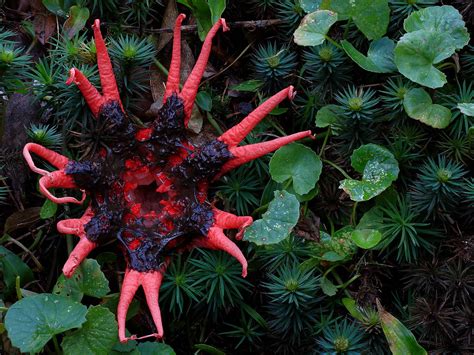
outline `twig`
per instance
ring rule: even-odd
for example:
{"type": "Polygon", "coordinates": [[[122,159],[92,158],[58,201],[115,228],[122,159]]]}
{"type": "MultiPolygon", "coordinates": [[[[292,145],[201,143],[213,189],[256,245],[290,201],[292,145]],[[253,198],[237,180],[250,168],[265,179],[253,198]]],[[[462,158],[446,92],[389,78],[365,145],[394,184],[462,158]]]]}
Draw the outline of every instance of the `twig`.
{"type": "MultiPolygon", "coordinates": [[[[281,19],[269,19],[267,20],[260,20],[240,21],[230,22],[226,24],[231,28],[240,28],[252,30],[259,28],[263,28],[278,25],[285,22],[281,19]]],[[[169,27],[164,28],[156,29],[144,29],[143,32],[148,33],[172,33],[175,28],[169,27]]],[[[197,25],[182,25],[181,28],[181,32],[186,33],[197,32],[197,25]]],[[[133,26],[121,26],[122,28],[127,29],[138,30],[138,28],[133,26]]]]}
{"type": "Polygon", "coordinates": [[[39,270],[41,271],[44,269],[40,262],[39,261],[29,249],[27,248],[20,242],[11,237],[9,237],[8,240],[15,244],[23,250],[28,254],[29,254],[33,261],[36,265],[39,270]]]}

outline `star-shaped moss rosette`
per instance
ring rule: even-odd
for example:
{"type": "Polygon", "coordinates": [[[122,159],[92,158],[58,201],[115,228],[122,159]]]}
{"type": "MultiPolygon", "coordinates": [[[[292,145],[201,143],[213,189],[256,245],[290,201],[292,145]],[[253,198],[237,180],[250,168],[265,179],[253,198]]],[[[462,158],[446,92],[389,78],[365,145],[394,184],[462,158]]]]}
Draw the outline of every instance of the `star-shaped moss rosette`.
{"type": "Polygon", "coordinates": [[[102,91],[101,95],[78,69],[72,68],[67,83],[76,83],[95,117],[107,123],[108,136],[114,137],[108,149],[103,149],[90,160],[73,161],[38,144],[30,143],[24,147],[24,157],[32,170],[41,175],[39,186],[41,193],[53,202],[82,204],[86,196],[90,195],[90,204],[81,218],[59,221],[57,228],[62,233],[77,235],[80,239],[63,268],[66,277],[71,277],[81,263],[94,248],[116,237],[123,248],[127,263],[117,314],[120,342],[138,338],[125,336],[125,322],[128,308],[139,286],[143,287],[156,328],[156,333],[142,337],[163,337],[163,330],[158,300],[161,281],[171,253],[201,247],[225,251],[236,258],[242,265],[242,277],[247,275],[247,262],[239,247],[224,234],[224,229],[238,229],[236,239],[241,239],[244,231],[254,220],[249,216],[237,216],[217,209],[206,200],[209,185],[228,171],[299,139],[312,136],[311,131],[305,131],[257,144],[238,146],[251,130],[285,98],[292,99],[295,94],[291,86],[280,91],[257,108],[241,122],[220,136],[200,146],[194,146],[188,139],[186,130],[201,79],[211,51],[212,40],[219,29],[228,30],[225,20],[220,18],[208,33],[194,68],[180,91],[179,86],[181,54],[180,28],[185,15],[181,13],[176,20],[171,63],[164,98],[164,104],[155,120],[146,128],[138,128],[129,120],[121,102],[110,59],[100,31],[100,21],[96,20],[93,26],[102,91]],[[77,188],[82,190],[82,200],[71,197],[56,197],[50,192],[51,188],[77,188]],[[38,168],[32,160],[32,152],[59,170],[51,172],[38,168]]]}

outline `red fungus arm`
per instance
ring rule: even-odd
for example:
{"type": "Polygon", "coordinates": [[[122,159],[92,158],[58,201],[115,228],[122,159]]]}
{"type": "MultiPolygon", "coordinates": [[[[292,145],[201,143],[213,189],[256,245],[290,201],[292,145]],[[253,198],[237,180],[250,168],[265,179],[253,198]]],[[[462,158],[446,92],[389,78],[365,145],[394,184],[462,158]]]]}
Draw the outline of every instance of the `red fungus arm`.
{"type": "MultiPolygon", "coordinates": [[[[164,270],[143,273],[142,278],[142,286],[146,297],[147,303],[151,313],[155,326],[158,332],[150,335],[157,338],[162,338],[164,333],[163,328],[160,308],[159,305],[159,289],[160,289],[164,274],[164,270]]],[[[144,336],[149,338],[150,336],[144,336]]],[[[145,337],[140,337],[141,339],[145,337]]]]}
{"type": "Polygon", "coordinates": [[[216,227],[210,227],[207,237],[202,237],[196,240],[193,245],[195,247],[201,247],[213,250],[220,250],[224,251],[232,256],[237,259],[242,266],[242,276],[246,278],[248,264],[246,259],[239,247],[224,234],[222,228],[216,227]]]}
{"type": "Polygon", "coordinates": [[[72,177],[65,174],[64,170],[58,170],[43,176],[39,181],[39,189],[42,194],[53,202],[59,204],[70,203],[81,204],[84,202],[86,195],[82,189],[82,199],[78,200],[72,197],[63,197],[59,198],[51,194],[49,190],[51,188],[75,188],[77,187],[72,177]]]}
{"type": "Polygon", "coordinates": [[[223,211],[222,211],[215,208],[213,209],[215,221],[215,226],[219,227],[223,229],[238,229],[238,233],[236,235],[236,240],[241,240],[246,227],[250,226],[253,222],[253,218],[250,216],[239,216],[223,211]]]}
{"type": "Polygon", "coordinates": [[[66,82],[67,86],[74,82],[78,87],[91,110],[94,116],[94,117],[98,117],[99,111],[101,106],[105,103],[105,99],[83,74],[82,72],[75,68],[70,69],[70,76],[66,82]]]}
{"type": "Polygon", "coordinates": [[[230,147],[235,147],[248,135],[257,124],[262,120],[280,103],[286,98],[293,99],[295,94],[293,86],[289,86],[268,99],[259,106],[238,124],[223,133],[218,139],[224,142],[230,147]]]}
{"type": "Polygon", "coordinates": [[[245,163],[258,158],[264,155],[274,151],[287,144],[306,137],[312,137],[312,133],[309,129],[308,131],[299,132],[291,135],[282,137],[269,141],[243,146],[231,148],[230,151],[234,157],[226,163],[224,165],[215,179],[217,179],[224,174],[229,171],[245,163]]]}
{"type": "Polygon", "coordinates": [[[109,55],[104,41],[100,29],[100,20],[96,19],[93,26],[94,36],[96,47],[97,57],[97,61],[101,83],[102,91],[106,101],[112,100],[119,102],[123,112],[123,107],[121,102],[119,93],[115,78],[113,69],[109,55]]]}
{"type": "Polygon", "coordinates": [[[186,18],[186,14],[179,14],[176,20],[175,24],[173,42],[172,57],[166,86],[164,98],[164,102],[174,93],[178,93],[179,91],[180,76],[181,56],[181,27],[182,21],[186,18]]]}
{"type": "Polygon", "coordinates": [[[129,340],[133,340],[138,338],[134,335],[128,338],[126,337],[125,330],[126,316],[130,305],[141,282],[140,272],[131,269],[127,269],[124,278],[120,294],[120,297],[117,309],[118,330],[119,334],[119,340],[123,343],[129,340]]]}
{"type": "Polygon", "coordinates": [[[29,143],[25,145],[23,151],[23,155],[27,163],[31,170],[41,175],[46,175],[50,173],[45,170],[39,168],[35,165],[31,155],[31,151],[37,155],[51,164],[55,167],[59,169],[64,169],[69,162],[68,158],[44,147],[38,144],[33,143],[29,143]]]}
{"type": "Polygon", "coordinates": [[[185,121],[186,127],[191,116],[192,109],[201,79],[204,73],[209,57],[212,47],[212,41],[218,30],[222,25],[223,31],[228,31],[229,29],[224,19],[221,18],[216,22],[208,33],[203,44],[200,54],[193,69],[185,83],[181,92],[181,97],[184,101],[185,121]]]}
{"type": "Polygon", "coordinates": [[[69,279],[74,273],[77,268],[82,262],[90,253],[97,245],[89,240],[85,237],[82,237],[69,256],[62,270],[64,274],[69,279]]]}

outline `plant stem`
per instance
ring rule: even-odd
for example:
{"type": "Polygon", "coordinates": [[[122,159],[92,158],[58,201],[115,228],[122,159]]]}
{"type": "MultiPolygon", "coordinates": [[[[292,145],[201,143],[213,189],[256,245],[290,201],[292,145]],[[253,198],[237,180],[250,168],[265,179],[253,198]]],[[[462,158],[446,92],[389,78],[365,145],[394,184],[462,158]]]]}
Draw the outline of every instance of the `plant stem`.
{"type": "Polygon", "coordinates": [[[340,172],[344,177],[348,179],[352,179],[341,167],[331,161],[323,159],[322,158],[323,163],[330,165],[340,172]]]}
{"type": "Polygon", "coordinates": [[[347,39],[348,34],[350,25],[352,22],[352,17],[349,17],[348,21],[347,21],[345,30],[343,35],[343,39],[347,39]]]}
{"type": "Polygon", "coordinates": [[[337,42],[331,38],[327,35],[325,35],[325,39],[338,48],[342,50],[343,50],[342,46],[337,42]]]}
{"type": "Polygon", "coordinates": [[[56,335],[53,335],[53,342],[56,354],[61,354],[61,352],[58,341],[56,335]]]}
{"type": "Polygon", "coordinates": [[[347,297],[351,298],[351,296],[350,294],[344,286],[345,283],[344,283],[339,275],[335,269],[333,269],[332,268],[331,273],[334,277],[338,283],[338,288],[341,287],[343,288],[343,290],[347,297]]]}
{"type": "Polygon", "coordinates": [[[354,226],[356,226],[357,222],[356,224],[356,211],[358,203],[357,200],[353,205],[351,217],[351,224],[354,226]]]}
{"type": "Polygon", "coordinates": [[[318,155],[319,155],[320,159],[321,158],[324,152],[324,150],[326,146],[328,139],[331,133],[331,128],[329,127],[324,138],[322,146],[318,155]]]}
{"type": "Polygon", "coordinates": [[[165,66],[162,65],[157,59],[153,59],[154,63],[162,73],[166,76],[168,76],[169,73],[165,66]]]}
{"type": "Polygon", "coordinates": [[[210,113],[211,112],[206,112],[206,117],[208,121],[218,133],[220,135],[222,135],[224,131],[223,131],[219,125],[215,119],[214,121],[214,119],[210,113]]]}
{"type": "Polygon", "coordinates": [[[23,298],[22,296],[20,284],[20,276],[16,276],[15,283],[15,289],[16,291],[17,299],[20,300],[23,298]]]}

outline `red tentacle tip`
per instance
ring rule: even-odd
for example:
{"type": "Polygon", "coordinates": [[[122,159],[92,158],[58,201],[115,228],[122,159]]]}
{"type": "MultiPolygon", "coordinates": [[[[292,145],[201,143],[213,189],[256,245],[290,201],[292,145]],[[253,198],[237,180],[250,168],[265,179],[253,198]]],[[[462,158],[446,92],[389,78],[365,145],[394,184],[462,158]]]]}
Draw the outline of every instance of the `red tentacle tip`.
{"type": "Polygon", "coordinates": [[[226,32],[230,30],[230,29],[226,23],[226,20],[224,18],[220,18],[219,20],[222,26],[223,33],[224,32],[226,32]]]}
{"type": "Polygon", "coordinates": [[[183,13],[180,13],[177,18],[177,22],[181,23],[186,17],[187,16],[183,13]]]}
{"type": "Polygon", "coordinates": [[[288,98],[289,100],[293,100],[295,97],[297,93],[294,89],[294,87],[290,85],[288,88],[288,98]]]}
{"type": "Polygon", "coordinates": [[[93,26],[91,27],[94,29],[100,29],[100,21],[99,19],[95,19],[94,22],[93,26]]]}
{"type": "Polygon", "coordinates": [[[71,83],[76,82],[76,77],[75,77],[76,75],[75,68],[71,68],[73,69],[70,69],[69,73],[69,77],[66,82],[66,85],[70,85],[71,83]]]}

